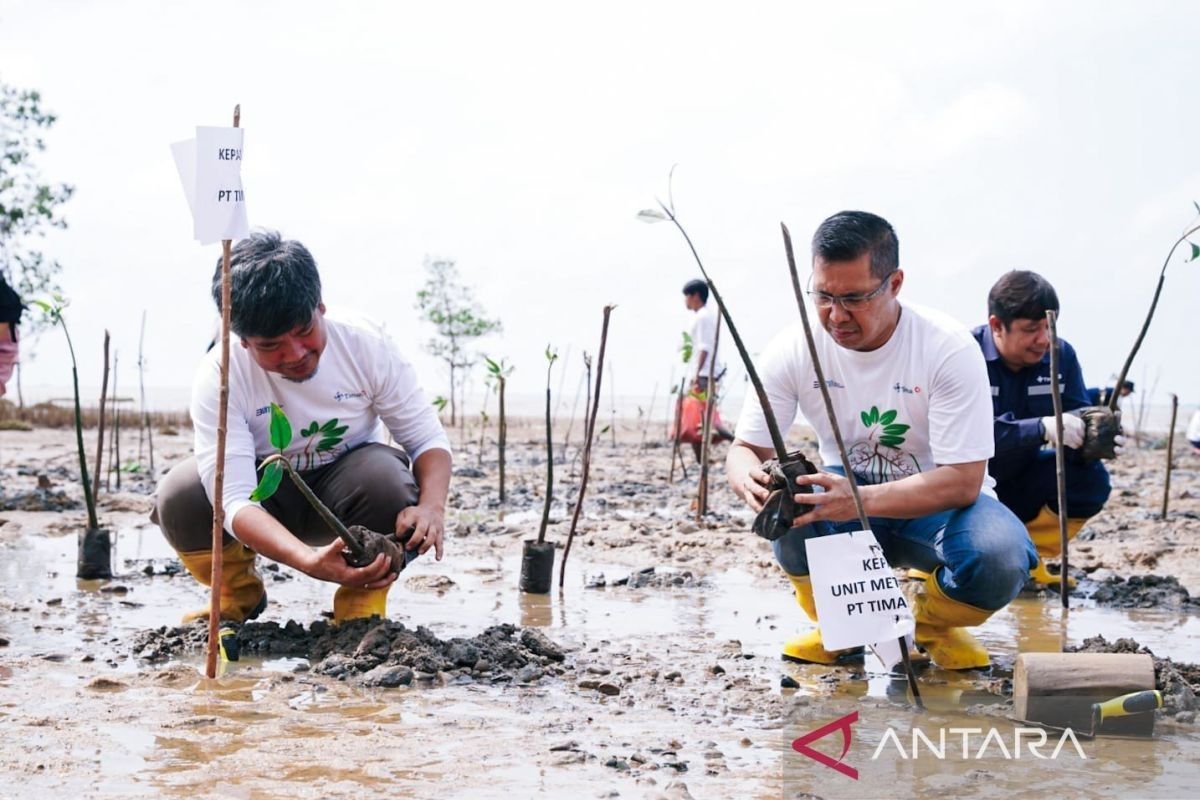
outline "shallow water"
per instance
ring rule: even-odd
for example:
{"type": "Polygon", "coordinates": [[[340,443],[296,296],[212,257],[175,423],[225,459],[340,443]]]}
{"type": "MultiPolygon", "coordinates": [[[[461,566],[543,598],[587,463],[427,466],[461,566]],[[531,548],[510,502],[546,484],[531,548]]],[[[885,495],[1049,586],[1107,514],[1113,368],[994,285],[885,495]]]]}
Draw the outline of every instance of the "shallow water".
{"type": "MultiPolygon", "coordinates": [[[[967,707],[1001,701],[979,675],[923,669],[920,683],[929,712],[913,713],[903,681],[884,674],[846,681],[847,669],[782,664],[776,656],[780,641],[800,626],[798,611],[784,586],[764,583],[738,569],[709,573],[706,586],[686,589],[584,589],[585,578],[603,571],[610,579],[630,573],[630,567],[598,562],[587,547],[575,549],[562,595],[526,596],[516,591],[519,556],[507,540],[440,564],[421,558],[401,582],[436,572],[455,581],[445,592],[395,588],[388,609],[407,624],[426,624],[440,636],[471,635],[501,621],[542,627],[584,664],[636,675],[618,698],[578,690],[570,680],[546,679],[531,687],[457,686],[402,690],[363,690],[297,671],[304,659],[241,660],[212,682],[199,678],[199,654],[175,668],[141,665],[130,655],[128,641],[136,630],[174,624],[184,609],[206,603],[206,595],[187,575],[147,578],[125,567],[125,559],[165,558],[172,554],[154,527],[120,530],[113,562],[123,574],[107,584],[74,580],[74,538],[31,535],[0,545],[1,635],[11,643],[0,651],[0,722],[19,723],[26,745],[8,779],[0,776],[0,794],[34,785],[56,795],[191,796],[215,773],[226,796],[441,795],[497,796],[608,792],[637,796],[682,779],[696,796],[765,797],[809,791],[825,797],[1026,794],[1042,780],[1067,796],[1107,795],[1176,797],[1192,794],[1200,739],[1193,729],[1163,724],[1152,741],[1102,740],[1081,742],[1086,761],[1067,748],[1057,760],[1008,760],[993,746],[982,758],[902,759],[894,745],[871,757],[889,726],[907,746],[914,725],[936,741],[941,728],[994,728],[1011,745],[1014,723],[967,707]],[[854,712],[860,713],[845,761],[860,770],[857,782],[794,751],[790,742],[805,732],[854,712]],[[639,775],[603,765],[612,756],[626,761],[635,753],[669,765],[639,775]],[[682,670],[680,684],[643,679],[650,670],[682,670]],[[95,688],[95,675],[111,675],[119,686],[95,688]],[[799,681],[800,690],[779,690],[784,673],[799,681]],[[568,740],[577,742],[575,750],[549,751],[568,740]],[[29,761],[47,753],[43,770],[29,761]]],[[[1081,600],[1065,617],[1054,599],[1023,597],[983,625],[980,636],[994,656],[993,678],[1008,676],[1017,651],[1055,651],[1095,634],[1133,637],[1162,657],[1200,662],[1200,616],[1097,608],[1081,600]]],[[[328,608],[333,588],[300,576],[278,582],[265,572],[271,604],[264,619],[311,621],[328,608]]],[[[840,752],[839,733],[813,746],[836,757],[840,752]]]]}

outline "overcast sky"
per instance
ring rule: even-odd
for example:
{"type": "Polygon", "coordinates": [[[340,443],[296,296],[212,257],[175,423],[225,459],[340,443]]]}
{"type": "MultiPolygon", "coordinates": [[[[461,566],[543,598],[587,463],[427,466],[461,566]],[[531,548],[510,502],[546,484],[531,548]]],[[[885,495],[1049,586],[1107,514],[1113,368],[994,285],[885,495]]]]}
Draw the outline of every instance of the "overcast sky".
{"type": "MultiPolygon", "coordinates": [[[[215,315],[206,290],[220,246],[197,245],[168,147],[200,125],[225,125],[239,102],[246,135],[244,173],[250,221],[305,242],[319,262],[328,306],[356,308],[384,321],[422,371],[431,395],[444,391],[444,373],[421,349],[430,333],[412,308],[427,253],[452,257],[505,332],[480,348],[517,364],[512,390],[537,400],[548,340],[570,355],[566,395],[574,394],[582,349],[596,350],[603,303],[615,303],[609,348],[618,394],[648,396],[657,381],[660,405],[682,330],[691,325],[679,289],[697,270],[674,229],[637,223],[633,215],[665,193],[667,170],[676,162],[676,206],[754,351],[796,315],[777,224],[786,220],[802,249],[820,219],[846,207],[874,210],[896,226],[907,277],[902,297],[946,310],[968,325],[984,323],[986,290],[1008,268],[1036,269],[1054,283],[1064,304],[1060,332],[1075,345],[1091,385],[1117,372],[1142,322],[1165,251],[1193,217],[1200,194],[1198,68],[1193,6],[1187,3],[859,3],[823,4],[573,3],[0,2],[0,81],[38,90],[60,118],[39,161],[46,175],[78,187],[65,212],[71,228],[48,238],[45,249],[60,260],[84,382],[98,385],[101,330],[110,328],[124,365],[134,365],[141,310],[148,309],[147,382],[164,390],[187,386],[215,315]]],[[[1174,390],[1189,404],[1200,398],[1196,324],[1200,267],[1180,260],[1168,270],[1166,294],[1131,378],[1160,376],[1158,401],[1174,390]]],[[[23,376],[26,392],[69,382],[65,345],[58,333],[43,337],[23,376]]]]}

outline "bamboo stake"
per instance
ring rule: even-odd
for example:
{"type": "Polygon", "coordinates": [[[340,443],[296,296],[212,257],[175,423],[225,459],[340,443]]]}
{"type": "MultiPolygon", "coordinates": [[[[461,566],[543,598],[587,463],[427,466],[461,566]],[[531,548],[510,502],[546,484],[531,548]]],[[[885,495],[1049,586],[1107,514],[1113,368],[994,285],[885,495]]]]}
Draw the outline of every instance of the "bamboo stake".
{"type": "MultiPolygon", "coordinates": [[[[579,399],[584,387],[586,378],[584,373],[581,373],[571,411],[571,415],[568,424],[561,449],[561,460],[565,463],[567,459],[567,453],[570,437],[576,417],[579,399]]],[[[585,363],[589,363],[587,353],[584,351],[583,356],[585,363]]],[[[587,415],[585,409],[585,421],[587,415]]]]}
{"type": "Polygon", "coordinates": [[[1164,489],[1161,519],[1165,521],[1168,516],[1170,482],[1172,469],[1173,449],[1178,406],[1178,397],[1175,393],[1171,393],[1172,409],[1170,425],[1168,433],[1164,489]]]}
{"type": "Polygon", "coordinates": [[[108,330],[105,331],[103,351],[104,355],[104,362],[98,422],[98,440],[92,490],[93,498],[98,500],[100,487],[100,479],[104,466],[103,457],[105,422],[105,413],[107,397],[107,389],[109,377],[109,352],[110,336],[108,330]]]}
{"type": "Polygon", "coordinates": [[[679,461],[682,472],[683,479],[687,480],[687,476],[685,460],[681,452],[679,434],[680,430],[682,407],[687,381],[686,375],[681,381],[677,395],[673,436],[671,466],[669,476],[669,483],[673,485],[674,481],[675,462],[679,461]]]}
{"type": "Polygon", "coordinates": [[[552,356],[549,344],[546,352],[548,357],[545,413],[546,429],[547,475],[546,495],[537,540],[539,545],[544,543],[552,504],[553,492],[553,456],[552,433],[551,396],[551,371],[557,356],[552,356]]]}
{"type": "MultiPolygon", "coordinates": [[[[1059,379],[1059,362],[1060,356],[1056,325],[1057,313],[1053,310],[1046,310],[1050,340],[1051,371],[1051,389],[1055,419],[1056,433],[1055,457],[1056,463],[1058,515],[1061,549],[1061,577],[1060,588],[1061,604],[1064,612],[1069,611],[1069,572],[1067,520],[1068,510],[1066,505],[1065,450],[1063,443],[1063,414],[1061,390],[1059,379]]],[[[1119,394],[1119,389],[1114,391],[1114,396],[1119,394]]],[[[1117,388],[1122,385],[1118,381],[1117,388]]]]}
{"type": "MultiPolygon", "coordinates": [[[[216,463],[213,494],[212,559],[210,609],[206,658],[206,674],[209,679],[216,676],[219,646],[220,598],[223,568],[222,557],[225,512],[223,502],[229,390],[230,335],[231,319],[231,240],[222,240],[221,294],[221,350],[216,463]]],[[[240,105],[236,105],[233,114],[233,127],[237,128],[240,124],[240,105]]]]}
{"type": "Polygon", "coordinates": [[[506,472],[506,466],[505,462],[507,437],[506,402],[505,394],[506,386],[506,379],[502,373],[497,376],[498,384],[499,405],[498,440],[499,501],[502,505],[506,500],[505,482],[506,472]]]}
{"type": "Polygon", "coordinates": [[[702,427],[701,458],[696,521],[700,522],[707,513],[708,505],[709,471],[709,463],[711,444],[712,416],[715,405],[715,367],[721,327],[721,318],[718,314],[715,328],[712,353],[709,352],[707,384],[705,395],[704,417],[702,427]]]}
{"type": "Polygon", "coordinates": [[[137,362],[139,379],[139,419],[138,455],[137,457],[139,466],[141,465],[143,456],[146,416],[144,375],[144,339],[146,319],[146,312],[144,309],[141,321],[137,362]]]}
{"type": "Polygon", "coordinates": [[[645,414],[642,427],[642,434],[639,446],[639,450],[645,449],[649,428],[651,424],[652,414],[657,397],[658,382],[656,381],[653,386],[652,393],[648,408],[645,414]]]}
{"type": "MultiPolygon", "coordinates": [[[[591,409],[591,414],[587,421],[582,459],[580,486],[577,496],[567,540],[560,567],[559,586],[561,591],[564,585],[566,565],[584,501],[591,460],[591,450],[601,394],[603,366],[611,311],[616,306],[606,305],[603,309],[603,320],[600,344],[596,365],[595,397],[591,409]]],[[[589,381],[590,379],[590,361],[589,363],[589,381]]]]}
{"type": "Polygon", "coordinates": [[[113,435],[113,440],[111,452],[111,461],[115,475],[115,484],[117,492],[121,490],[121,480],[120,469],[121,465],[120,450],[120,403],[118,399],[119,351],[114,350],[113,369],[114,416],[113,435]]]}
{"type": "MultiPolygon", "coordinates": [[[[871,529],[860,494],[856,477],[852,469],[817,350],[803,295],[789,230],[785,224],[781,223],[782,232],[791,279],[803,326],[808,349],[827,414],[839,452],[846,478],[850,487],[861,529],[866,531],[871,529]]],[[[924,708],[911,662],[906,637],[898,637],[902,661],[915,704],[919,708],[924,708]]]]}

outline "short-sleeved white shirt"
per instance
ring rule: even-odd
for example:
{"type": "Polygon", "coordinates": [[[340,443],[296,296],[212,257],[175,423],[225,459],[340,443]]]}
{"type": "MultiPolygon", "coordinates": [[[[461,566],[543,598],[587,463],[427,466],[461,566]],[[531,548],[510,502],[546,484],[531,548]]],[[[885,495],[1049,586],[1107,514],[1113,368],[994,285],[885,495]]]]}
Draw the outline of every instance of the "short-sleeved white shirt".
{"type": "MultiPolygon", "coordinates": [[[[875,351],[861,352],[839,346],[818,323],[813,335],[852,468],[856,475],[873,484],[897,480],[943,465],[987,461],[994,453],[992,404],[985,360],[968,329],[941,313],[904,302],[899,322],[889,341],[875,351]]],[[[841,462],[800,322],[778,333],[757,365],[768,399],[784,436],[796,419],[797,409],[818,435],[821,463],[840,466],[841,462]]],[[[756,394],[748,393],[736,430],[737,438],[757,446],[772,447],[771,438],[756,394]]],[[[986,473],[982,489],[990,495],[995,482],[986,473]]]]}
{"type": "Polygon", "coordinates": [[[691,333],[693,348],[692,365],[693,377],[707,378],[709,373],[709,359],[700,367],[699,353],[706,352],[711,357],[714,351],[717,350],[717,361],[712,366],[713,374],[719,377],[723,371],[723,360],[717,342],[717,320],[719,313],[718,304],[713,300],[695,312],[691,333]]]}
{"type": "MultiPolygon", "coordinates": [[[[375,323],[352,314],[325,316],[326,345],[315,374],[304,382],[295,382],[261,368],[237,341],[231,343],[224,494],[225,528],[232,534],[235,514],[253,503],[248,499],[257,484],[256,461],[274,452],[269,439],[270,405],[276,402],[288,416],[294,433],[285,454],[298,470],[305,471],[329,464],[361,444],[388,441],[389,434],[415,459],[426,450],[451,448],[434,408],[421,389],[413,365],[402,356],[389,336],[375,323]]],[[[194,379],[191,407],[198,473],[211,503],[215,485],[220,349],[214,346],[202,362],[194,379]]]]}

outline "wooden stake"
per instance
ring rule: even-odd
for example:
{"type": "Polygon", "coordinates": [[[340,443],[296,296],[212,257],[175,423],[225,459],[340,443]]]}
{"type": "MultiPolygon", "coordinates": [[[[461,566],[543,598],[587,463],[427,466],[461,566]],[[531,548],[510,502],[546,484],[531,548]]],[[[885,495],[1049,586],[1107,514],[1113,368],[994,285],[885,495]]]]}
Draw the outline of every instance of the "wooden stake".
{"type": "MultiPolygon", "coordinates": [[[[1060,588],[1061,604],[1064,611],[1069,611],[1069,588],[1067,515],[1065,477],[1065,449],[1063,443],[1063,416],[1061,389],[1059,378],[1059,363],[1060,357],[1056,326],[1056,311],[1047,309],[1051,362],[1050,366],[1051,387],[1056,429],[1056,445],[1055,449],[1057,481],[1057,495],[1061,550],[1061,577],[1060,588]]],[[[1119,394],[1120,380],[1113,395],[1119,394]]]]}
{"type": "Polygon", "coordinates": [[[611,312],[615,306],[607,304],[603,309],[603,320],[600,344],[596,365],[596,378],[594,390],[594,399],[591,405],[591,413],[587,420],[582,459],[580,485],[560,568],[559,585],[560,591],[564,586],[566,565],[580,515],[583,507],[590,467],[592,442],[601,396],[602,379],[605,350],[611,312]]]}
{"type": "Polygon", "coordinates": [[[1169,496],[1173,454],[1173,444],[1177,417],[1178,403],[1178,395],[1171,393],[1172,408],[1171,419],[1168,433],[1166,459],[1164,490],[1161,519],[1165,521],[1168,516],[1169,496]]]}
{"type": "MultiPolygon", "coordinates": [[[[804,301],[789,230],[785,224],[781,223],[782,232],[789,269],[806,339],[807,345],[830,424],[833,431],[845,475],[850,487],[861,529],[869,532],[870,525],[861,497],[854,472],[851,468],[847,452],[820,361],[804,301]]],[[[924,708],[911,662],[906,637],[898,637],[902,662],[915,703],[918,708],[924,708]]]]}
{"type": "MultiPolygon", "coordinates": [[[[224,522],[223,491],[224,487],[229,387],[230,334],[231,320],[231,284],[230,267],[232,240],[223,240],[221,279],[221,351],[216,463],[213,498],[212,559],[210,610],[206,659],[206,676],[211,679],[216,677],[219,646],[220,600],[223,566],[222,562],[224,522]]],[[[233,116],[233,127],[240,127],[240,105],[236,105],[233,116]]]]}
{"type": "Polygon", "coordinates": [[[107,389],[109,377],[109,352],[110,336],[108,330],[105,330],[103,351],[104,355],[104,361],[98,424],[98,436],[97,451],[92,490],[93,498],[98,500],[100,484],[100,477],[104,472],[103,452],[105,425],[105,413],[107,398],[107,389]]]}
{"type": "Polygon", "coordinates": [[[677,395],[674,424],[672,428],[672,447],[671,464],[669,476],[669,484],[674,484],[675,463],[679,461],[684,479],[686,480],[686,467],[681,452],[679,436],[680,431],[682,407],[687,381],[686,375],[681,381],[677,395]]]}
{"type": "Polygon", "coordinates": [[[718,314],[714,333],[713,350],[709,354],[707,384],[702,428],[701,457],[696,521],[700,522],[707,513],[709,480],[709,459],[711,444],[712,416],[715,405],[715,367],[722,320],[718,314]]]}

